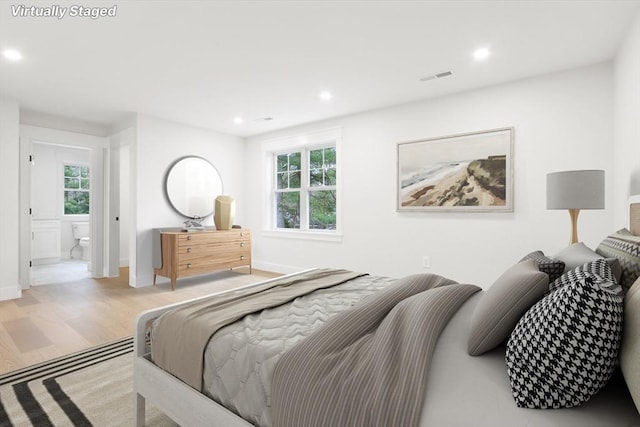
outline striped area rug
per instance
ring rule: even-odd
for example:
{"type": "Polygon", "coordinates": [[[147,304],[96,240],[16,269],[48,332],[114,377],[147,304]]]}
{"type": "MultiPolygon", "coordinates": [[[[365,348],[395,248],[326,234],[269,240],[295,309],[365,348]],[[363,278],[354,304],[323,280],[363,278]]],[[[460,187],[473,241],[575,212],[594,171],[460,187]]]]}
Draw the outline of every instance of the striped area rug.
{"type": "MultiPolygon", "coordinates": [[[[0,376],[0,427],[35,426],[39,427],[56,426],[134,426],[133,361],[133,338],[123,339],[36,365],[0,376]]],[[[154,408],[147,408],[147,426],[176,426],[173,422],[154,408]]]]}

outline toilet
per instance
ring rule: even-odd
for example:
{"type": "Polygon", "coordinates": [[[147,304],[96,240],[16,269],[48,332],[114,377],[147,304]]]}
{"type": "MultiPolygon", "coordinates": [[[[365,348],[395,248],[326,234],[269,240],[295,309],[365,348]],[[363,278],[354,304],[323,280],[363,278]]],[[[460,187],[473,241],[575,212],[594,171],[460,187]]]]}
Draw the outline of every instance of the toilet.
{"type": "Polygon", "coordinates": [[[91,258],[90,226],[88,222],[72,222],[72,230],[74,239],[76,239],[76,244],[71,250],[71,258],[73,258],[73,249],[80,245],[82,252],[82,259],[89,262],[91,258]]]}

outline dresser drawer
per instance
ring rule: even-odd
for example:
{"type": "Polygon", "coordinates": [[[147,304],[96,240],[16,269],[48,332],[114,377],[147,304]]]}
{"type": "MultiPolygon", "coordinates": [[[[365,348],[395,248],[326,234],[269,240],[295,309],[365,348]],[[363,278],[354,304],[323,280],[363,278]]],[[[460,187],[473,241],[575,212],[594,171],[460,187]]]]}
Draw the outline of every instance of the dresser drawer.
{"type": "Polygon", "coordinates": [[[242,238],[243,239],[235,239],[223,242],[218,241],[200,242],[191,242],[187,245],[178,246],[178,257],[181,259],[191,259],[209,256],[219,256],[224,253],[230,252],[239,253],[251,252],[251,244],[250,240],[242,238]]]}
{"type": "Polygon", "coordinates": [[[251,263],[251,255],[250,251],[245,251],[242,253],[226,253],[213,257],[202,257],[191,259],[181,259],[178,263],[178,271],[182,274],[199,274],[218,269],[227,268],[250,265],[251,263]]]}
{"type": "Polygon", "coordinates": [[[236,241],[245,243],[250,242],[250,232],[247,230],[232,230],[228,231],[204,232],[183,233],[178,236],[178,247],[202,244],[228,244],[236,241]]]}
{"type": "Polygon", "coordinates": [[[213,257],[224,257],[228,254],[239,255],[250,255],[251,251],[250,243],[240,242],[234,242],[234,244],[204,244],[180,247],[178,249],[178,259],[181,260],[207,259],[213,257]]]}

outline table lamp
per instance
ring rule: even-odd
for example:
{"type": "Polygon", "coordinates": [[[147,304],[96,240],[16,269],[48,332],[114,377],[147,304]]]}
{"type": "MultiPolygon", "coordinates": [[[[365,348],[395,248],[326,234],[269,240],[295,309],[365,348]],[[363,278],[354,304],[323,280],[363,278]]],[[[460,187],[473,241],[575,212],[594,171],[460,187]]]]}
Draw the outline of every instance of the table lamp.
{"type": "Polygon", "coordinates": [[[577,170],[575,171],[568,171],[556,172],[547,174],[547,209],[568,209],[571,221],[571,233],[570,244],[578,243],[577,228],[578,215],[581,209],[604,209],[604,170],[577,170]]]}

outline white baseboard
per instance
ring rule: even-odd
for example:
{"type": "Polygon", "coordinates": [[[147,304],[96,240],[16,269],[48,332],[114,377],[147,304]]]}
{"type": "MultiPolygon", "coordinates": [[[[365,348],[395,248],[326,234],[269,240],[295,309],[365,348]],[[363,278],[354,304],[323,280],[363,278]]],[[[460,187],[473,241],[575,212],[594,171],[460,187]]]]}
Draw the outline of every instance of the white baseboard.
{"type": "MultiPolygon", "coordinates": [[[[130,286],[136,288],[140,287],[144,287],[153,285],[153,275],[138,275],[130,278],[130,286]]],[[[161,283],[167,279],[161,281],[162,277],[158,275],[156,283],[161,283]]]]}
{"type": "Polygon", "coordinates": [[[10,286],[6,287],[0,287],[0,301],[21,298],[22,295],[22,291],[20,285],[17,285],[13,287],[10,286]]]}
{"type": "Polygon", "coordinates": [[[43,258],[33,259],[32,261],[32,265],[39,265],[56,264],[61,262],[62,258],[60,257],[52,257],[48,258],[43,258]]]}
{"type": "Polygon", "coordinates": [[[298,267],[287,265],[272,263],[261,261],[252,260],[252,268],[267,271],[278,273],[287,274],[295,273],[304,270],[309,267],[298,267]]]}

